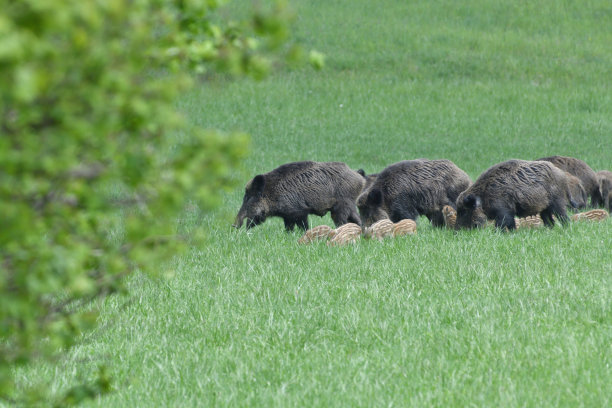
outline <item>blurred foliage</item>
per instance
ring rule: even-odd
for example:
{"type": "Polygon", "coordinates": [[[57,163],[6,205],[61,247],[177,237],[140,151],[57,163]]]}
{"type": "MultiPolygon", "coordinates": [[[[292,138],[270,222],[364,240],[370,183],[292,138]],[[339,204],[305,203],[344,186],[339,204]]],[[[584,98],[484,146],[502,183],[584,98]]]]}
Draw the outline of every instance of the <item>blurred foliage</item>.
{"type": "Polygon", "coordinates": [[[0,402],[69,405],[111,390],[111,381],[103,366],[91,383],[79,384],[52,399],[42,384],[30,390],[17,390],[13,378],[15,368],[39,358],[53,358],[73,345],[81,332],[95,328],[96,313],[90,302],[107,294],[124,291],[123,278],[138,268],[152,274],[160,263],[200,240],[203,233],[194,230],[190,237],[177,229],[176,217],[188,202],[206,210],[218,204],[220,191],[230,184],[232,172],[247,154],[249,138],[243,134],[229,134],[197,128],[187,124],[175,108],[175,98],[203,74],[216,73],[262,77],[275,65],[302,56],[300,49],[287,44],[291,13],[285,4],[277,1],[267,9],[255,7],[244,22],[228,23],[216,13],[221,0],[86,0],[0,0],[0,402]]]}

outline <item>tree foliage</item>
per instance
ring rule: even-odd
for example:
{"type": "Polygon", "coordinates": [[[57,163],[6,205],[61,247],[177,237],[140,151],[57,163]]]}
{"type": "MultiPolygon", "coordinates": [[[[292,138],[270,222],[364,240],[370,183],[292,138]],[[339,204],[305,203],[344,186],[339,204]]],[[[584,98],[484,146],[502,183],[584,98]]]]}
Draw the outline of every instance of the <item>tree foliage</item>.
{"type": "MultiPolygon", "coordinates": [[[[95,327],[96,309],[81,307],[102,296],[123,290],[122,278],[138,268],[148,272],[198,238],[177,233],[175,217],[189,199],[205,209],[216,205],[222,188],[229,184],[232,172],[248,152],[248,136],[200,129],[186,122],[176,110],[174,99],[192,84],[196,75],[215,72],[262,77],[281,55],[298,56],[298,49],[286,46],[291,13],[278,1],[266,10],[254,9],[242,23],[224,23],[214,14],[221,2],[214,0],[55,0],[0,0],[0,401],[32,402],[45,396],[44,389],[27,400],[16,392],[13,376],[15,368],[37,358],[49,358],[70,347],[81,332],[95,327]]],[[[61,404],[72,403],[110,390],[110,380],[102,367],[99,377],[89,384],[80,384],[65,393],[61,404]]]]}

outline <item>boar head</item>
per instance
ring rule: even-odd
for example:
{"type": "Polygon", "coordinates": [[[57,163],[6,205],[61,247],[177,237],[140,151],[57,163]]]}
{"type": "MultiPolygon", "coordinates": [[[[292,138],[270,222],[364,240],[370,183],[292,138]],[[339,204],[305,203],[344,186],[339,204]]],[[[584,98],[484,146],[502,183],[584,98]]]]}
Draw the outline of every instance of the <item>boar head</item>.
{"type": "Polygon", "coordinates": [[[357,202],[361,220],[363,224],[363,227],[368,227],[380,220],[389,218],[387,213],[383,208],[383,195],[380,189],[376,188],[367,191],[367,190],[358,197],[357,202]]]}
{"type": "Polygon", "coordinates": [[[473,194],[464,195],[460,195],[457,201],[457,214],[455,228],[458,229],[469,229],[483,227],[487,224],[487,217],[483,210],[481,198],[473,194]]]}
{"type": "Polygon", "coordinates": [[[242,225],[245,218],[247,219],[246,228],[249,229],[264,222],[267,217],[269,209],[267,200],[264,195],[265,179],[263,175],[257,175],[252,180],[247,183],[243,200],[242,205],[233,224],[234,228],[240,228],[242,225]]]}

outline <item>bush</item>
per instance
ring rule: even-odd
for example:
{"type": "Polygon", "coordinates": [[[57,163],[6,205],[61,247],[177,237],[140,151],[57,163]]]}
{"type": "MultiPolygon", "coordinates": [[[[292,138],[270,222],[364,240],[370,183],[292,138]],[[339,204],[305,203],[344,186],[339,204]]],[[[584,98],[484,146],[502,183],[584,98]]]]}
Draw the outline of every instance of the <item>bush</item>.
{"type": "MultiPolygon", "coordinates": [[[[294,49],[279,49],[287,38],[290,15],[279,2],[270,11],[253,10],[247,23],[219,25],[212,24],[219,1],[101,0],[88,2],[76,0],[0,0],[0,267],[0,400],[19,403],[40,401],[48,392],[43,388],[35,393],[17,393],[13,379],[14,368],[37,358],[49,358],[70,347],[82,332],[94,328],[96,320],[95,307],[82,307],[105,295],[124,290],[123,278],[138,269],[154,274],[155,267],[201,236],[198,232],[189,237],[176,231],[176,215],[190,199],[204,209],[212,208],[248,149],[248,136],[200,129],[186,123],[175,108],[174,99],[192,83],[194,74],[217,72],[262,77],[273,63],[271,56],[300,54],[294,49]]],[[[110,390],[110,380],[102,366],[98,378],[88,384],[78,384],[56,400],[63,406],[110,390]]]]}

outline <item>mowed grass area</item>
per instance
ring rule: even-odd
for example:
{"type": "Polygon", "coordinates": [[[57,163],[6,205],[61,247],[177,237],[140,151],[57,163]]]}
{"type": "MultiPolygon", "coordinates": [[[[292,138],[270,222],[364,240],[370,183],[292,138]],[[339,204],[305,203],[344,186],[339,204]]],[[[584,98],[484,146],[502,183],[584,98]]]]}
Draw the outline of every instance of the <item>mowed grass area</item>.
{"type": "MultiPolygon", "coordinates": [[[[79,378],[89,378],[99,364],[107,364],[116,381],[114,393],[85,405],[109,407],[189,406],[612,406],[612,220],[504,234],[491,229],[458,233],[432,228],[424,217],[418,220],[418,235],[381,242],[363,241],[350,247],[298,246],[299,233],[285,234],[281,219],[272,219],[248,232],[229,227],[241,204],[244,184],[253,176],[295,160],[343,161],[370,174],[396,161],[421,157],[450,159],[474,178],[491,165],[510,158],[532,159],[553,154],[577,156],[596,169],[612,169],[612,5],[607,1],[518,3],[493,1],[325,1],[297,3],[296,36],[302,44],[328,54],[325,70],[283,71],[260,83],[248,81],[202,83],[178,102],[192,122],[207,127],[246,131],[252,135],[252,154],[236,177],[240,185],[229,192],[218,211],[200,216],[196,211],[181,215],[181,229],[201,225],[209,232],[210,242],[163,267],[175,277],[158,281],[140,275],[130,278],[131,302],[113,296],[101,304],[100,327],[56,365],[42,364],[17,374],[23,386],[43,380],[59,390],[79,378]]],[[[311,225],[332,224],[328,217],[310,217],[311,225]]]]}

